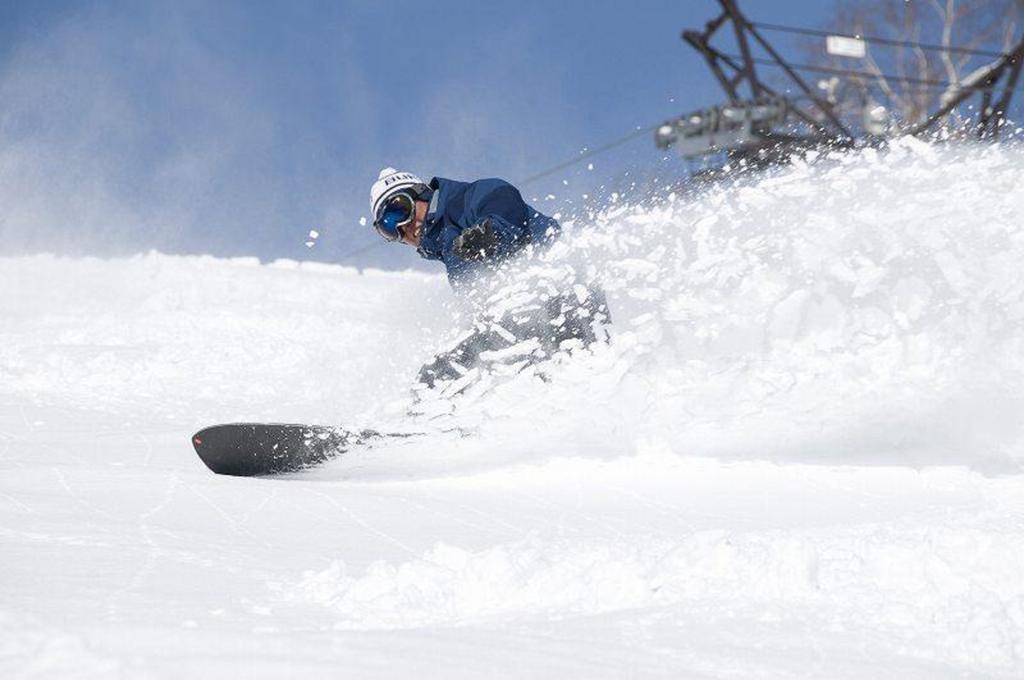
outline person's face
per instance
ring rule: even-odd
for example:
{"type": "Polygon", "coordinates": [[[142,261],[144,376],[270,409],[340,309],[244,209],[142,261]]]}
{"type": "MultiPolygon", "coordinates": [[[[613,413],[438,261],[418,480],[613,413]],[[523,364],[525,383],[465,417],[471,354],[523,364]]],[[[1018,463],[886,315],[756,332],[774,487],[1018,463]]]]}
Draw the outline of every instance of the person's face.
{"type": "Polygon", "coordinates": [[[401,238],[401,242],[414,247],[419,247],[422,237],[422,230],[428,206],[427,202],[417,200],[414,204],[415,205],[414,218],[410,223],[398,228],[401,238]]]}

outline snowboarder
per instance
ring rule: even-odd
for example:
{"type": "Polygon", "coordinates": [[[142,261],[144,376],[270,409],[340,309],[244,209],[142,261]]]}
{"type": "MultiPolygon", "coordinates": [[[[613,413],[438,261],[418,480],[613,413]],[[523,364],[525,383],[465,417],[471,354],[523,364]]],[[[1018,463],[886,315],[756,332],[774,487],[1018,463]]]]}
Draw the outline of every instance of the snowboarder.
{"type": "MultiPolygon", "coordinates": [[[[515,186],[498,178],[465,182],[435,177],[427,184],[414,174],[384,167],[371,188],[371,211],[374,228],[383,239],[414,246],[423,259],[442,261],[453,289],[472,299],[479,283],[491,280],[502,265],[527,249],[549,245],[561,231],[558,221],[528,206],[515,186]]],[[[609,317],[603,293],[597,287],[574,284],[569,289],[535,297],[532,303],[505,310],[497,319],[484,308],[473,327],[454,347],[440,354],[420,370],[419,381],[431,388],[438,381],[458,379],[489,356],[516,357],[513,347],[524,346],[530,361],[544,360],[570,340],[585,347],[596,341],[609,317]]]]}

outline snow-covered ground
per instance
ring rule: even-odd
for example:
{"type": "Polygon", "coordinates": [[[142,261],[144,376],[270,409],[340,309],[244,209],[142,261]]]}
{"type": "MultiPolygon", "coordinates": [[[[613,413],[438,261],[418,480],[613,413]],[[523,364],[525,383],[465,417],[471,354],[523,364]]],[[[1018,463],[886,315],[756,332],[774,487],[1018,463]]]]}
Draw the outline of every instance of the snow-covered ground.
{"type": "Polygon", "coordinates": [[[1024,676],[1024,227],[1024,152],[1014,147],[940,149],[906,141],[884,156],[873,151],[836,156],[656,207],[621,207],[575,226],[545,264],[574,261],[608,289],[615,321],[613,340],[595,351],[556,357],[544,381],[528,374],[455,404],[470,437],[439,434],[348,455],[302,474],[262,479],[216,478],[196,460],[188,436],[203,425],[240,419],[381,425],[398,423],[415,369],[450,337],[455,313],[441,275],[370,272],[320,265],[148,254],[122,260],[0,257],[0,678],[366,677],[1009,678],[1024,676]]]}

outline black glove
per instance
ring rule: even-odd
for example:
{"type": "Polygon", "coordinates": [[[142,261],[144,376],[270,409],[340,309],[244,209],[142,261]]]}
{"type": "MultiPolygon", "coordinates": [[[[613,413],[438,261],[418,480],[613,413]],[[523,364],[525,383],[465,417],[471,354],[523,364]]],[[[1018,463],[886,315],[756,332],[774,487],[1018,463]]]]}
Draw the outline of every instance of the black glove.
{"type": "Polygon", "coordinates": [[[497,253],[497,240],[489,219],[485,219],[479,223],[461,232],[456,238],[453,245],[453,249],[456,255],[463,260],[482,261],[492,258],[497,253]]]}

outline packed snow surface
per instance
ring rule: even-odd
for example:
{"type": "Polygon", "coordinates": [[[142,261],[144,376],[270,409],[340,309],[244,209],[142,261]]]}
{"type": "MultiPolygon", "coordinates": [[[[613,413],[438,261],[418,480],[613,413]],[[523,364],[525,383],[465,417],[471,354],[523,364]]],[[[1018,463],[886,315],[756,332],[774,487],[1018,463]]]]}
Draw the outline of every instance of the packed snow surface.
{"type": "Polygon", "coordinates": [[[566,350],[540,370],[477,385],[447,403],[441,426],[406,419],[411,377],[467,320],[440,275],[376,272],[302,263],[143,255],[121,260],[69,259],[45,255],[0,260],[0,678],[362,677],[1017,678],[1024,676],[1024,227],[1024,152],[1015,147],[939,148],[908,140],[888,150],[819,156],[771,174],[642,207],[621,205],[569,225],[564,240],[528,266],[552,273],[569,266],[607,290],[614,319],[611,341],[590,351],[566,350]],[[190,447],[190,433],[206,425],[241,420],[308,422],[421,429],[429,434],[354,452],[304,473],[261,479],[217,477],[206,471],[190,447]]]}

